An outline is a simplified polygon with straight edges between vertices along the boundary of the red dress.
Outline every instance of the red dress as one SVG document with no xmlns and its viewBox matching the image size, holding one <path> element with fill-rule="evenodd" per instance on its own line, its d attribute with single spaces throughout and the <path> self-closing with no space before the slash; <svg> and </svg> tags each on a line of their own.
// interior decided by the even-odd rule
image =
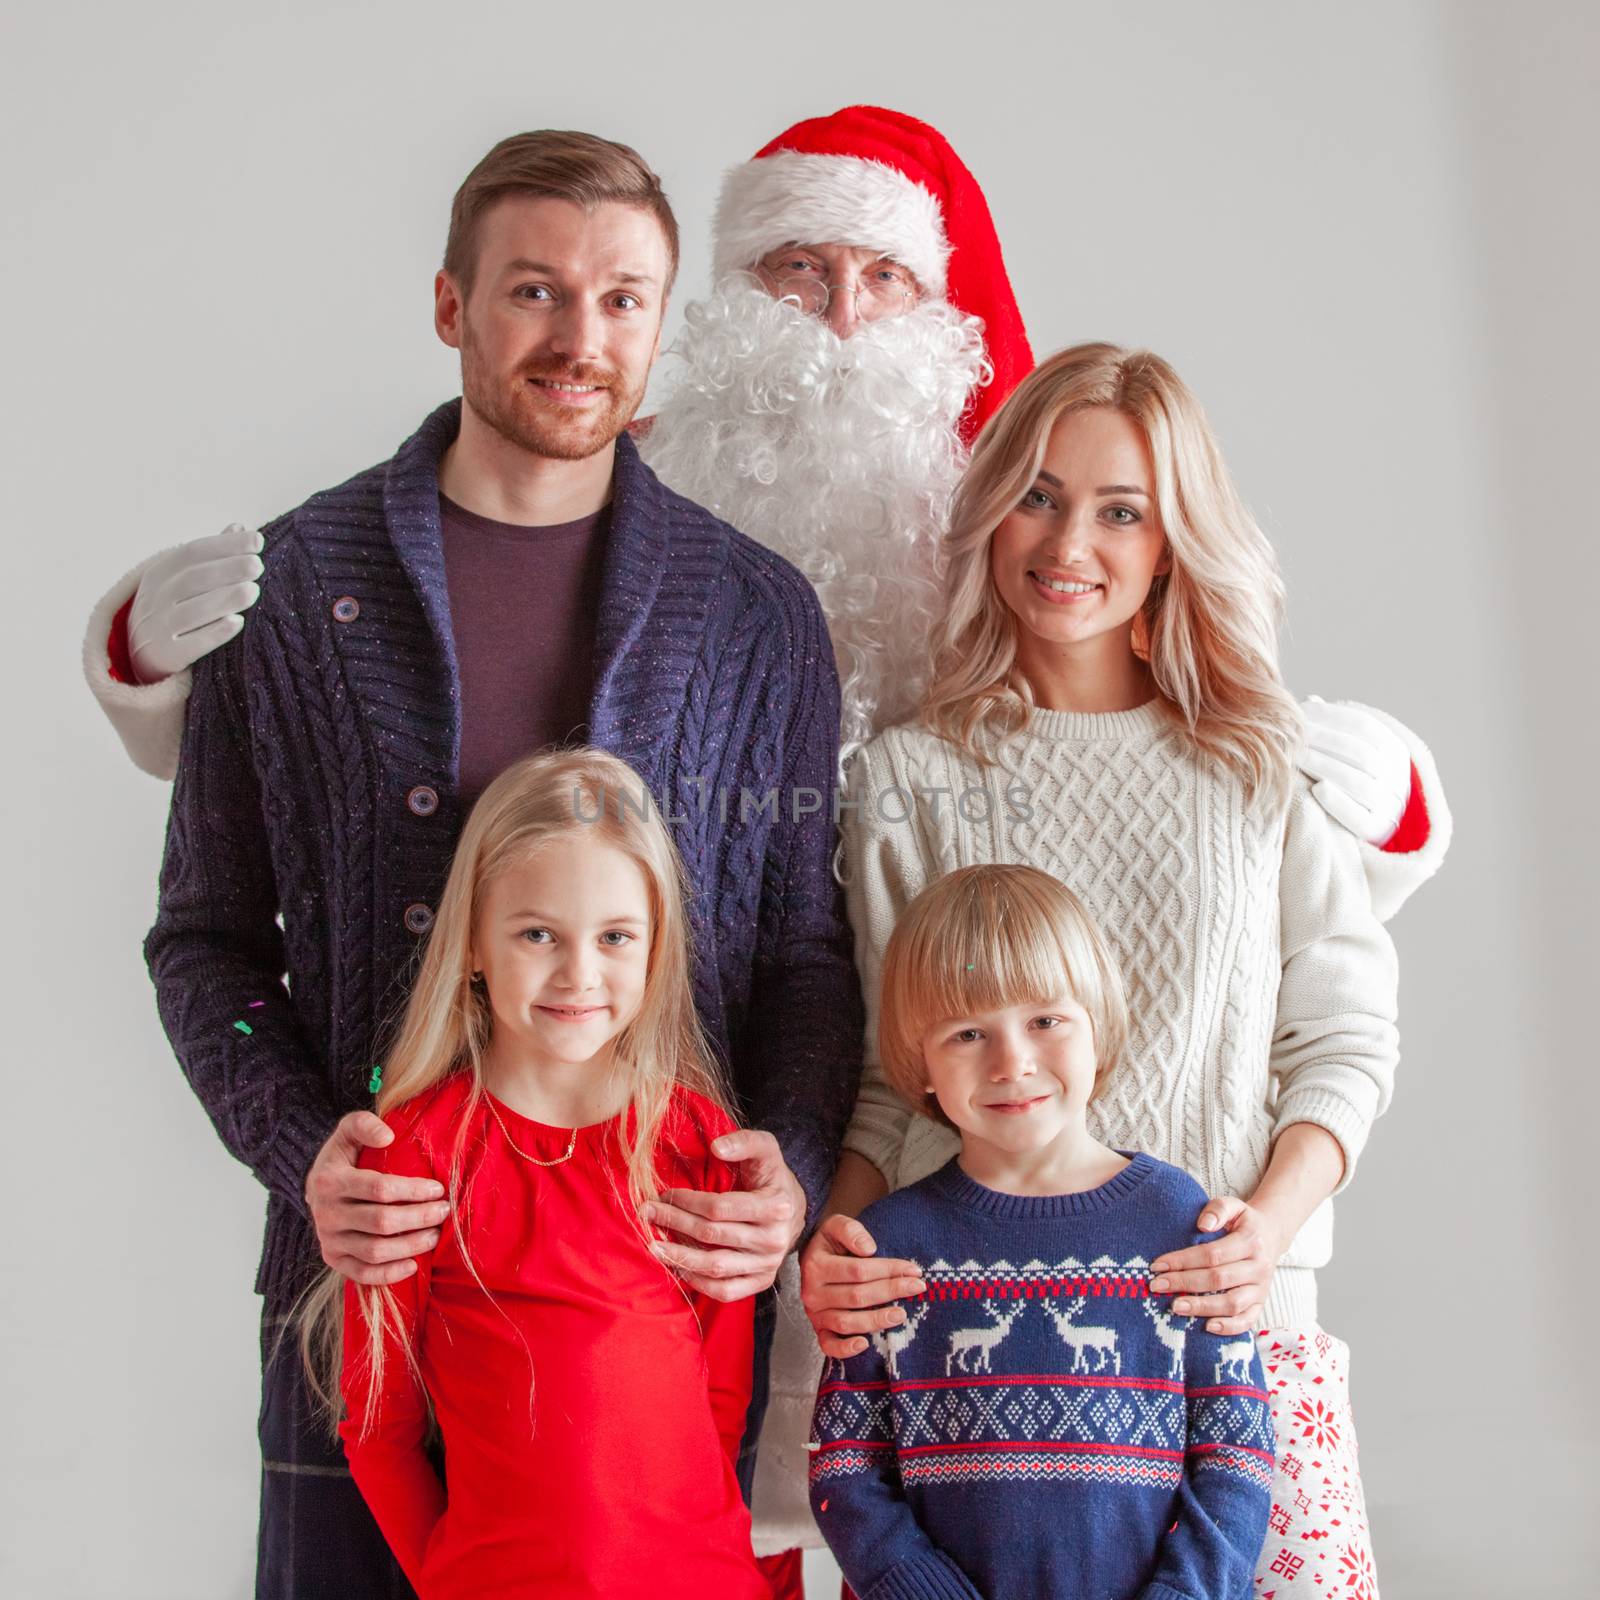
<svg viewBox="0 0 1600 1600">
<path fill-rule="evenodd" d="M 753 1301 L 723 1305 L 687 1291 L 652 1255 L 626 1197 L 620 1118 L 580 1130 L 570 1160 L 541 1168 L 511 1148 L 546 1162 L 565 1152 L 571 1131 L 539 1124 L 486 1097 L 469 1119 L 458 1204 L 434 1251 L 393 1291 L 415 1353 L 415 1372 L 397 1341 L 388 1341 L 382 1390 L 366 1437 L 365 1321 L 354 1286 L 346 1285 L 343 1440 L 355 1480 L 421 1599 L 487 1597 L 766 1597 L 734 1471 L 751 1384 Z M 388 1120 L 397 1137 L 389 1147 L 362 1153 L 363 1167 L 447 1181 L 469 1085 L 463 1072 L 409 1103 Z M 679 1090 L 664 1126 L 657 1166 L 662 1185 L 722 1191 L 733 1187 L 733 1169 L 710 1154 L 709 1141 L 733 1126 L 722 1112 L 698 1096 Z M 423 1449 L 428 1398 L 442 1432 L 448 1491 Z"/>
</svg>

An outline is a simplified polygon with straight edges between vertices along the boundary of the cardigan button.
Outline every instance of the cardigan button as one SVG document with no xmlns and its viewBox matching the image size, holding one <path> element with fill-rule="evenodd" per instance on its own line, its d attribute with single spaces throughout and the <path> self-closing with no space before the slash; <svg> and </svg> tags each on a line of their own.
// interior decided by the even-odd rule
<svg viewBox="0 0 1600 1600">
<path fill-rule="evenodd" d="M 354 597 L 346 595 L 337 599 L 332 606 L 332 616 L 338 623 L 349 623 L 354 621 L 360 616 L 360 604 Z"/>
<path fill-rule="evenodd" d="M 439 797 L 436 790 L 426 785 L 419 785 L 408 791 L 407 804 L 411 812 L 418 817 L 425 818 L 431 816 L 437 811 L 439 804 Z"/>
<path fill-rule="evenodd" d="M 403 920 L 408 931 L 419 936 L 428 932 L 434 921 L 434 913 L 430 907 L 423 903 L 414 903 L 406 907 Z"/>
</svg>

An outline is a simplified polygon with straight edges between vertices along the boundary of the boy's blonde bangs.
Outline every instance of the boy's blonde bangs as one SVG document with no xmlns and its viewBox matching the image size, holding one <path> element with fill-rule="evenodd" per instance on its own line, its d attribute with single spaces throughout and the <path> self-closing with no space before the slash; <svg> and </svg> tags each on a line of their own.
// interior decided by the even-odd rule
<svg viewBox="0 0 1600 1600">
<path fill-rule="evenodd" d="M 1016 864 L 963 868 L 940 879 L 914 899 L 896 925 L 884 957 L 879 1018 L 879 1055 L 890 1084 L 917 1108 L 944 1121 L 926 1089 L 921 1043 L 928 1029 L 941 1021 L 1071 995 L 1087 1012 L 1096 1038 L 1096 1088 L 1118 1062 L 1127 1037 L 1128 1017 L 1122 983 L 1103 936 L 1074 894 L 1062 882 L 1035 868 Z"/>
</svg>

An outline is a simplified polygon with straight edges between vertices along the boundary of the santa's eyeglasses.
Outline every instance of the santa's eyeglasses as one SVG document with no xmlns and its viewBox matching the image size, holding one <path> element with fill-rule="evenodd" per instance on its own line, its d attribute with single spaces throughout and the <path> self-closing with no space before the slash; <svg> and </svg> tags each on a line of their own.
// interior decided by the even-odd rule
<svg viewBox="0 0 1600 1600">
<path fill-rule="evenodd" d="M 861 321 L 872 321 L 894 316 L 908 309 L 917 301 L 915 281 L 898 269 L 877 267 L 868 276 L 851 284 L 830 284 L 817 274 L 775 276 L 777 299 L 792 304 L 808 315 L 823 315 L 836 295 L 853 295 L 856 315 Z"/>
</svg>

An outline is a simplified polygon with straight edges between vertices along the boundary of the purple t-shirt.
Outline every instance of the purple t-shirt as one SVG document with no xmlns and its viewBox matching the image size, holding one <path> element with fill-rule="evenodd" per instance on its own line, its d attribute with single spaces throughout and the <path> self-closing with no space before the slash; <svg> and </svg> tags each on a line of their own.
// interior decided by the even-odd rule
<svg viewBox="0 0 1600 1600">
<path fill-rule="evenodd" d="M 469 806 L 495 776 L 517 759 L 550 745 L 584 740 L 593 685 L 593 655 L 610 507 L 571 523 L 533 527 L 499 523 L 471 512 L 439 496 L 447 588 L 460 677 L 461 709 L 460 794 Z"/>
</svg>

